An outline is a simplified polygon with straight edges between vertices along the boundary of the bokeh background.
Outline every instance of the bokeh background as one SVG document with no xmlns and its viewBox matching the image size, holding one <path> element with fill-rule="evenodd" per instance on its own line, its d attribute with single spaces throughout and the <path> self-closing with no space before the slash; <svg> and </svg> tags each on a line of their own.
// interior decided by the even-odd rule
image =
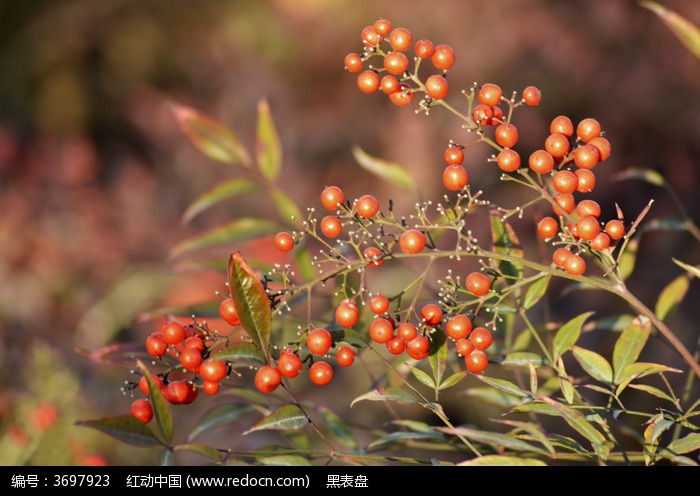
<svg viewBox="0 0 700 496">
<path fill-rule="evenodd" d="M 127 370 L 105 366 L 77 351 L 145 337 L 149 330 L 130 321 L 135 311 L 161 302 L 189 302 L 223 289 L 218 273 L 172 271 L 171 247 L 203 229 L 245 213 L 252 205 L 232 204 L 183 226 L 181 216 L 188 204 L 217 181 L 230 178 L 231 170 L 200 155 L 183 137 L 173 120 L 167 102 L 176 101 L 202 110 L 229 125 L 252 150 L 258 100 L 268 99 L 284 149 L 284 183 L 290 196 L 303 205 L 315 201 L 324 184 L 340 184 L 351 196 L 370 191 L 381 199 L 416 200 L 359 170 L 351 154 L 353 145 L 402 165 L 416 177 L 425 198 L 441 194 L 442 151 L 450 139 L 460 140 L 463 131 L 447 112 L 433 111 L 429 117 L 391 105 L 385 97 L 360 94 L 351 75 L 342 69 L 345 53 L 360 50 L 360 29 L 382 16 L 411 29 L 415 37 L 453 45 L 458 60 L 449 75 L 452 88 L 491 81 L 512 92 L 534 83 L 544 93 L 541 106 L 518 113 L 522 146 L 540 148 L 550 119 L 561 113 L 573 118 L 597 117 L 613 145 L 613 155 L 599 171 L 596 197 L 610 218 L 616 202 L 632 220 L 653 197 L 652 218 L 677 217 L 678 211 L 667 191 L 639 181 L 613 182 L 614 174 L 628 167 L 652 168 L 663 175 L 692 219 L 700 218 L 700 63 L 654 15 L 632 0 L 418 0 L 407 2 L 380 0 L 120 0 L 22 1 L 0 0 L 0 435 L 0 464 L 152 464 L 155 454 L 114 443 L 106 436 L 73 425 L 76 420 L 128 411 L 129 400 L 120 392 Z M 642 300 L 652 305 L 661 288 L 682 272 L 670 259 L 699 264 L 698 244 L 687 233 L 666 231 L 645 233 L 639 252 L 639 270 L 629 282 Z M 473 149 L 466 160 L 471 176 L 495 200 L 516 205 L 519 197 L 485 163 L 486 150 Z M 697 285 L 692 283 L 687 304 L 675 312 L 671 324 L 689 347 L 697 345 L 699 314 Z M 617 303 L 580 293 L 558 306 L 569 314 L 592 304 L 604 312 Z M 696 23 L 700 22 L 700 3 L 678 0 L 662 2 Z M 652 344 L 671 365 L 677 358 L 660 338 Z"/>
</svg>

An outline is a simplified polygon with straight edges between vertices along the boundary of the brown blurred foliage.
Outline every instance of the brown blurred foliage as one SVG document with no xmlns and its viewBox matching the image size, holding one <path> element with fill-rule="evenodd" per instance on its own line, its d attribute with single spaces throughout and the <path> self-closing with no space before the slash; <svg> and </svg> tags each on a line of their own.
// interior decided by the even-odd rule
<svg viewBox="0 0 700 496">
<path fill-rule="evenodd" d="M 700 217 L 700 171 L 700 64 L 653 14 L 629 0 L 490 0 L 398 1 L 302 0 L 231 1 L 213 0 L 74 0 L 65 2 L 0 0 L 0 392 L 0 417 L 11 418 L 24 383 L 17 373 L 34 341 L 49 342 L 85 380 L 83 395 L 97 412 L 127 411 L 128 403 L 118 394 L 119 379 L 75 354 L 86 334 L 75 335 L 85 313 L 132 267 L 169 273 L 169 247 L 194 232 L 245 212 L 246 205 L 230 205 L 183 226 L 179 219 L 187 204 L 231 171 L 199 155 L 176 129 L 166 103 L 173 100 L 197 107 L 223 121 L 252 147 L 257 100 L 267 97 L 282 138 L 287 192 L 301 204 L 315 202 L 323 185 L 340 184 L 350 196 L 369 192 L 401 203 L 403 193 L 358 172 L 351 153 L 352 145 L 406 166 L 424 187 L 424 198 L 440 193 L 441 154 L 449 139 L 459 140 L 462 129 L 446 112 L 433 111 L 429 117 L 392 106 L 384 97 L 362 95 L 342 66 L 345 53 L 360 50 L 359 30 L 381 16 L 412 30 L 415 36 L 453 45 L 458 61 L 449 75 L 452 88 L 491 81 L 512 92 L 534 83 L 545 95 L 539 108 L 520 112 L 521 143 L 534 149 L 543 140 L 550 118 L 563 113 L 574 119 L 597 117 L 613 145 L 613 154 L 598 177 L 598 200 L 611 218 L 616 202 L 631 220 L 654 197 L 653 217 L 677 215 L 665 191 L 639 182 L 610 182 L 614 173 L 631 166 L 655 169 L 665 176 L 695 220 Z M 650 301 L 680 270 L 669 262 L 672 256 L 691 264 L 700 262 L 697 244 L 685 233 L 648 234 L 640 248 L 640 271 L 631 282 L 643 300 Z M 472 176 L 494 201 L 518 202 L 485 161 L 485 150 L 472 150 L 466 161 Z M 209 296 L 222 285 L 215 275 L 169 279 L 146 294 Z M 700 23 L 700 3 L 675 0 L 663 4 Z M 124 326 L 115 335 L 97 334 L 97 345 L 103 335 L 118 340 L 141 340 L 145 330 Z M 689 308 L 674 318 L 677 325 L 698 322 L 698 308 Z M 570 304 L 612 304 L 587 295 Z M 698 333 L 692 326 L 683 335 L 687 341 Z M 457 90 L 449 97 L 459 102 Z"/>
</svg>

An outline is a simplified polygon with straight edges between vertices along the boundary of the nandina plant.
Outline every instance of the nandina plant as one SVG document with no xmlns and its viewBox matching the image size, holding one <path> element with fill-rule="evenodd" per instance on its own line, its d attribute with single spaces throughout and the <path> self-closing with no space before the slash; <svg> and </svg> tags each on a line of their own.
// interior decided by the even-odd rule
<svg viewBox="0 0 700 496">
<path fill-rule="evenodd" d="M 443 109 L 461 122 L 465 133 L 447 138 L 438 158 L 444 191 L 437 199 L 415 200 L 403 194 L 383 205 L 372 187 L 351 198 L 340 184 L 327 185 L 300 207 L 284 191 L 280 142 L 267 101 L 260 100 L 254 159 L 232 130 L 196 109 L 173 103 L 173 116 L 191 143 L 213 160 L 238 165 L 236 176 L 205 193 L 183 214 L 188 221 L 220 202 L 246 194 L 267 195 L 276 210 L 271 218 L 239 218 L 181 243 L 173 252 L 178 257 L 193 256 L 200 248 L 259 240 L 275 250 L 275 261 L 262 260 L 255 250 L 232 249 L 221 267 L 227 288 L 193 316 L 170 309 L 140 344 L 142 352 L 125 356 L 134 364 L 124 390 L 128 399 L 122 416 L 81 422 L 130 443 L 162 447 L 161 463 L 177 463 L 176 453 L 189 451 L 220 464 L 439 464 L 443 465 L 584 464 L 697 465 L 700 442 L 696 380 L 700 375 L 698 360 L 666 322 L 674 309 L 681 305 L 699 268 L 675 258 L 667 264 L 679 274 L 649 306 L 632 293 L 626 282 L 636 269 L 640 228 L 653 212 L 652 201 L 639 213 L 616 204 L 613 217 L 602 217 L 608 207 L 592 199 L 592 191 L 611 185 L 596 183 L 596 169 L 615 166 L 602 115 L 576 121 L 565 115 L 552 115 L 538 147 L 526 153 L 520 145 L 516 114 L 535 111 L 544 95 L 532 84 L 508 93 L 495 82 L 475 83 L 463 89 L 447 75 L 458 59 L 451 46 L 426 39 L 414 39 L 411 30 L 381 18 L 360 32 L 361 49 L 344 57 L 345 70 L 369 98 L 387 98 L 396 106 L 409 106 L 426 115 Z M 566 286 L 572 291 L 599 291 L 625 304 L 623 313 L 608 316 L 589 309 L 550 321 L 538 306 Z M 401 166 L 354 149 L 359 166 L 397 188 L 416 191 L 414 180 Z M 514 207 L 496 204 L 478 186 L 480 176 L 494 175 L 522 190 L 526 199 Z M 173 409 L 218 398 L 187 434 L 177 431 Z M 682 366 L 640 360 L 645 348 L 661 339 L 670 345 Z M 480 145 L 492 150 L 485 167 L 467 167 L 468 150 Z M 656 172 L 637 169 L 621 173 L 619 178 L 664 182 Z M 527 214 L 536 218 L 535 226 L 519 232 L 513 222 Z M 680 211 L 681 226 L 700 241 L 696 225 Z M 216 429 L 230 446 L 199 441 Z M 104 362 L 117 348 L 96 351 Z M 584 333 L 605 335 L 607 339 L 583 340 Z M 377 407 L 371 415 L 360 411 L 368 403 Z M 534 240 L 546 250 L 527 250 Z M 474 232 L 486 225 L 487 240 Z"/>
</svg>

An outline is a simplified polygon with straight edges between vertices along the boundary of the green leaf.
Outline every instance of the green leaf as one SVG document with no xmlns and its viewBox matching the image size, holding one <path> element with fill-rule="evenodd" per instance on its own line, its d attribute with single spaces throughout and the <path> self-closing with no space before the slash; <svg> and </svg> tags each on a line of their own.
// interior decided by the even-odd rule
<svg viewBox="0 0 700 496">
<path fill-rule="evenodd" d="M 194 427 L 187 439 L 191 441 L 201 434 L 212 429 L 225 425 L 235 421 L 253 411 L 253 407 L 248 404 L 223 404 L 215 407 L 206 413 Z"/>
<path fill-rule="evenodd" d="M 146 378 L 149 388 L 149 398 L 153 408 L 154 416 L 166 443 L 171 444 L 173 433 L 173 421 L 169 403 L 165 399 L 158 384 L 154 380 L 152 374 L 144 364 L 140 360 L 136 362 L 141 372 Z"/>
<path fill-rule="evenodd" d="M 575 317 L 560 327 L 555 336 L 553 342 L 553 355 L 555 360 L 573 347 L 580 337 L 582 327 L 584 323 L 594 312 L 586 312 Z"/>
<path fill-rule="evenodd" d="M 443 390 L 452 387 L 457 384 L 469 374 L 465 371 L 460 371 L 452 374 L 445 378 L 439 385 L 438 390 Z"/>
<path fill-rule="evenodd" d="M 572 404 L 574 400 L 575 392 L 571 378 L 569 377 L 564 364 L 562 357 L 558 357 L 557 370 L 559 377 L 559 382 L 561 390 L 565 400 L 568 404 Z"/>
<path fill-rule="evenodd" d="M 357 146 L 355 146 L 352 151 L 354 157 L 360 166 L 384 180 L 397 186 L 410 190 L 415 190 L 415 186 L 412 178 L 408 172 L 401 166 L 367 154 L 364 150 Z"/>
<path fill-rule="evenodd" d="M 700 59 L 700 29 L 688 20 L 677 13 L 653 1 L 641 1 L 640 5 L 655 13 L 675 35 L 685 47 L 687 50 Z"/>
<path fill-rule="evenodd" d="M 692 266 L 681 261 L 675 258 L 672 258 L 673 262 L 675 263 L 679 266 L 684 269 L 691 275 L 695 277 L 699 277 L 700 279 L 700 267 L 696 266 Z"/>
<path fill-rule="evenodd" d="M 657 300 L 655 310 L 656 315 L 662 320 L 664 320 L 674 311 L 684 298 L 689 288 L 690 283 L 689 278 L 685 273 L 677 277 L 662 290 Z"/>
<path fill-rule="evenodd" d="M 514 396 L 523 398 L 529 396 L 529 394 L 521 389 L 513 383 L 504 379 L 499 379 L 485 376 L 481 375 L 475 375 L 474 377 L 487 384 L 499 390 Z"/>
<path fill-rule="evenodd" d="M 220 451 L 216 449 L 206 445 L 195 443 L 187 443 L 185 444 L 180 444 L 173 447 L 173 450 L 178 451 L 186 451 L 198 454 L 213 460 L 221 461 L 225 459 L 226 453 Z"/>
<path fill-rule="evenodd" d="M 612 384 L 613 376 L 613 371 L 611 366 L 607 360 L 601 355 L 595 352 L 575 345 L 572 350 L 574 356 L 583 369 L 592 377 L 607 384 Z"/>
<path fill-rule="evenodd" d="M 257 218 L 240 218 L 224 225 L 214 228 L 194 237 L 185 240 L 176 245 L 171 252 L 171 256 L 176 257 L 191 251 L 212 246 L 252 240 L 278 232 L 280 228 L 278 224 L 269 220 Z"/>
<path fill-rule="evenodd" d="M 245 435 L 256 431 L 265 430 L 299 430 L 309 423 L 309 419 L 299 406 L 288 404 L 280 407 L 264 417 L 252 427 L 242 433 Z"/>
<path fill-rule="evenodd" d="M 458 466 L 547 466 L 543 461 L 533 458 L 522 458 L 513 456 L 501 455 L 487 455 L 457 463 Z"/>
<path fill-rule="evenodd" d="M 301 220 L 302 216 L 301 212 L 295 202 L 290 198 L 280 189 L 277 188 L 272 190 L 271 194 L 276 206 L 278 212 L 282 218 L 286 220 L 288 225 L 292 227 L 299 227 L 295 220 Z"/>
<path fill-rule="evenodd" d="M 477 398 L 482 402 L 491 405 L 504 409 L 513 407 L 522 403 L 522 396 L 513 395 L 491 387 L 480 387 L 478 388 L 470 388 L 465 391 L 465 395 Z"/>
<path fill-rule="evenodd" d="M 173 450 L 168 447 L 164 447 L 161 451 L 159 456 L 158 461 L 159 466 L 175 466 L 176 460 L 175 454 Z"/>
<path fill-rule="evenodd" d="M 672 368 L 668 366 L 660 364 L 644 362 L 635 362 L 624 368 L 619 377 L 618 382 L 617 394 L 619 395 L 633 380 L 652 374 L 666 372 L 672 372 L 681 373 L 681 370 Z"/>
<path fill-rule="evenodd" d="M 316 275 L 312 262 L 312 258 L 308 250 L 303 247 L 300 247 L 292 252 L 295 260 L 299 275 L 302 277 L 303 281 L 308 282 L 312 281 Z"/>
<path fill-rule="evenodd" d="M 538 354 L 531 352 L 513 352 L 505 355 L 498 363 L 504 366 L 510 366 L 527 367 L 531 364 L 537 367 L 546 365 L 546 360 Z"/>
<path fill-rule="evenodd" d="M 262 457 L 257 460 L 260 464 L 268 466 L 311 466 L 311 463 L 307 459 L 300 456 L 294 455 L 275 455 L 277 456 Z"/>
<path fill-rule="evenodd" d="M 372 449 L 378 446 L 392 442 L 401 441 L 430 440 L 438 440 L 443 441 L 445 437 L 435 432 L 430 433 L 424 432 L 405 432 L 393 432 L 372 441 L 367 447 L 367 449 Z"/>
<path fill-rule="evenodd" d="M 540 399 L 554 408 L 569 425 L 580 434 L 590 441 L 596 451 L 596 447 L 601 445 L 605 442 L 605 438 L 601 432 L 597 430 L 593 424 L 587 421 L 581 413 L 554 400 L 543 395 Z"/>
<path fill-rule="evenodd" d="M 629 386 L 630 388 L 646 392 L 654 396 L 668 401 L 674 404 L 676 403 L 676 400 L 664 392 L 655 387 L 649 385 L 643 384 L 630 384 Z"/>
<path fill-rule="evenodd" d="M 522 259 L 524 253 L 518 238 L 510 224 L 502 218 L 502 214 L 495 210 L 490 213 L 490 219 L 493 250 L 497 253 L 511 256 Z M 506 281 L 517 281 L 522 279 L 523 269 L 522 263 L 503 260 L 496 261 L 498 271 L 506 277 Z"/>
<path fill-rule="evenodd" d="M 120 441 L 134 446 L 143 447 L 162 445 L 162 441 L 144 424 L 129 414 L 124 416 L 92 420 L 84 420 L 76 422 L 77 426 L 87 427 L 101 431 Z"/>
<path fill-rule="evenodd" d="M 355 437 L 345 421 L 338 415 L 326 407 L 320 407 L 318 412 L 324 424 L 335 439 L 344 446 L 349 449 L 353 450 L 357 449 L 357 441 Z"/>
<path fill-rule="evenodd" d="M 357 402 L 365 400 L 374 401 L 385 401 L 403 403 L 419 403 L 418 399 L 408 392 L 399 388 L 387 388 L 383 391 L 377 390 L 373 390 L 359 396 L 352 400 L 350 407 L 354 406 Z"/>
<path fill-rule="evenodd" d="M 260 188 L 255 183 L 246 179 L 237 178 L 218 184 L 213 188 L 198 197 L 186 210 L 183 215 L 182 222 L 186 224 L 190 222 L 194 217 L 211 207 L 225 200 L 257 191 Z"/>
<path fill-rule="evenodd" d="M 537 279 L 529 286 L 524 298 L 522 306 L 525 311 L 533 307 L 546 293 L 551 277 L 548 275 L 544 275 Z"/>
<path fill-rule="evenodd" d="M 269 181 L 274 182 L 278 176 L 282 166 L 282 150 L 278 133 L 275 124 L 271 115 L 269 105 L 267 101 L 263 99 L 258 102 L 258 114 L 256 144 L 256 155 L 258 167 L 262 173 Z"/>
<path fill-rule="evenodd" d="M 506 434 L 464 427 L 457 427 L 455 428 L 439 428 L 438 430 L 447 434 L 457 436 L 463 436 L 470 440 L 484 444 L 490 445 L 497 449 L 501 449 L 505 448 L 517 451 L 531 452 L 541 454 L 546 454 L 546 451 L 538 447 L 510 435 Z"/>
<path fill-rule="evenodd" d="M 436 388 L 435 382 L 431 376 L 422 370 L 416 367 L 412 367 L 410 370 L 413 375 L 422 383 L 430 388 Z"/>
<path fill-rule="evenodd" d="M 497 421 L 505 425 L 511 426 L 519 430 L 524 431 L 533 437 L 538 442 L 543 445 L 549 454 L 554 455 L 556 451 L 548 439 L 547 434 L 534 423 L 529 422 L 507 420 Z"/>
<path fill-rule="evenodd" d="M 651 323 L 647 320 L 643 320 L 637 317 L 625 328 L 617 340 L 614 347 L 613 354 L 614 384 L 619 384 L 622 373 L 626 367 L 637 360 L 647 341 L 651 331 Z"/>
<path fill-rule="evenodd" d="M 428 361 L 432 370 L 434 379 L 432 388 L 437 384 L 440 384 L 444 375 L 446 369 L 448 352 L 447 344 L 445 334 L 441 332 L 438 332 L 433 334 L 431 341 L 431 347 Z"/>
<path fill-rule="evenodd" d="M 673 441 L 667 446 L 666 450 L 678 455 L 692 452 L 696 450 L 700 449 L 700 433 L 691 433 L 686 436 Z"/>
<path fill-rule="evenodd" d="M 251 364 L 260 365 L 266 363 L 266 358 L 262 353 L 258 345 L 250 343 L 236 343 L 226 348 L 218 351 L 211 355 L 212 359 L 231 361 L 234 368 L 238 366 L 248 367 Z"/>
<path fill-rule="evenodd" d="M 245 148 L 239 139 L 233 132 L 216 120 L 193 108 L 181 104 L 171 103 L 171 110 L 178 125 L 187 138 L 198 150 L 211 159 L 227 164 L 240 164 L 249 167 L 252 162 Z"/>
<path fill-rule="evenodd" d="M 233 252 L 229 259 L 228 274 L 229 287 L 234 304 L 239 313 L 241 324 L 265 358 L 269 362 L 270 331 L 271 325 L 271 307 L 266 291 L 258 277 L 239 252 Z"/>
<path fill-rule="evenodd" d="M 631 238 L 625 246 L 625 249 L 620 251 L 617 258 L 618 269 L 620 276 L 623 280 L 626 280 L 633 274 L 636 263 L 636 258 L 639 246 L 639 240 L 636 238 Z"/>
</svg>

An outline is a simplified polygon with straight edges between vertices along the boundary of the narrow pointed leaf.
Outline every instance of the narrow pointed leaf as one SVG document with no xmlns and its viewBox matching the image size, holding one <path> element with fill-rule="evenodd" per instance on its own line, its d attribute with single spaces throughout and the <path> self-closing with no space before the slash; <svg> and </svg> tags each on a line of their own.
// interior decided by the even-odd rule
<svg viewBox="0 0 700 496">
<path fill-rule="evenodd" d="M 674 372 L 679 373 L 683 371 L 661 364 L 645 362 L 635 362 L 625 367 L 622 371 L 618 379 L 618 383 L 617 394 L 619 394 L 634 380 L 652 374 L 666 372 Z"/>
<path fill-rule="evenodd" d="M 98 430 L 120 441 L 134 446 L 143 447 L 162 445 L 161 440 L 153 433 L 149 427 L 130 415 L 124 416 L 92 420 L 84 420 L 76 422 L 77 426 L 87 427 Z"/>
<path fill-rule="evenodd" d="M 175 451 L 187 451 L 193 453 L 201 455 L 212 460 L 221 461 L 226 457 L 226 453 L 224 453 L 216 449 L 206 445 L 194 443 L 178 444 L 172 449 Z"/>
<path fill-rule="evenodd" d="M 573 404 L 575 391 L 571 379 L 568 375 L 561 355 L 558 359 L 557 367 L 557 371 L 559 375 L 560 388 L 567 404 Z"/>
<path fill-rule="evenodd" d="M 171 109 L 178 125 L 189 141 L 200 151 L 209 158 L 225 164 L 241 164 L 249 167 L 251 162 L 250 158 L 244 146 L 237 136 L 229 129 L 213 118 L 193 108 L 181 104 L 173 103 Z"/>
<path fill-rule="evenodd" d="M 688 435 L 673 441 L 667 446 L 666 450 L 671 452 L 675 454 L 683 454 L 692 452 L 700 449 L 700 433 L 690 433 Z"/>
<path fill-rule="evenodd" d="M 628 386 L 632 389 L 643 391 L 654 396 L 668 401 L 674 404 L 677 402 L 673 398 L 663 391 L 655 387 L 649 385 L 643 384 L 631 384 Z"/>
<path fill-rule="evenodd" d="M 354 157 L 360 166 L 382 179 L 390 183 L 408 190 L 414 190 L 415 186 L 411 176 L 401 165 L 384 160 L 370 155 L 361 148 L 356 146 L 352 151 Z"/>
<path fill-rule="evenodd" d="M 439 332 L 438 333 L 434 333 L 431 342 L 431 348 L 428 360 L 433 374 L 433 387 L 441 382 L 445 372 L 447 364 L 447 359 L 448 351 L 445 333 Z"/>
<path fill-rule="evenodd" d="M 266 430 L 299 430 L 309 423 L 309 419 L 298 406 L 289 404 L 290 405 L 284 405 L 276 409 L 243 433 L 245 435 L 255 431 Z"/>
<path fill-rule="evenodd" d="M 507 221 L 503 219 L 501 214 L 496 211 L 491 211 L 490 218 L 491 230 L 493 250 L 497 253 L 508 255 L 519 258 L 523 257 L 523 252 L 519 240 L 512 227 Z M 522 279 L 523 267 L 522 263 L 500 260 L 495 262 L 500 273 L 506 276 L 506 282 L 516 281 Z"/>
<path fill-rule="evenodd" d="M 601 432 L 597 430 L 593 424 L 586 420 L 584 416 L 579 412 L 556 401 L 545 396 L 540 398 L 555 409 L 570 426 L 591 442 L 594 447 L 605 442 L 605 438 Z"/>
<path fill-rule="evenodd" d="M 146 378 L 149 388 L 149 398 L 153 408 L 154 416 L 165 441 L 168 445 L 172 441 L 173 431 L 173 422 L 170 407 L 168 403 L 163 396 L 161 392 L 161 388 L 156 384 L 150 372 L 143 362 L 139 361 L 137 363 L 139 369 Z"/>
<path fill-rule="evenodd" d="M 187 440 L 191 441 L 201 434 L 212 429 L 229 424 L 253 411 L 252 406 L 247 404 L 223 404 L 213 408 L 204 415 L 190 433 Z"/>
<path fill-rule="evenodd" d="M 524 391 L 515 384 L 511 382 L 504 379 L 499 379 L 491 377 L 487 377 L 482 375 L 475 375 L 476 378 L 485 383 L 499 390 L 517 397 L 527 397 L 530 395 Z"/>
<path fill-rule="evenodd" d="M 323 423 L 334 438 L 345 447 L 352 450 L 357 449 L 357 441 L 355 437 L 346 422 L 338 415 L 326 407 L 322 407 L 317 410 L 323 422 Z"/>
<path fill-rule="evenodd" d="M 493 446 L 497 449 L 506 448 L 517 451 L 533 452 L 535 453 L 546 454 L 546 451 L 525 441 L 506 434 L 464 427 L 457 427 L 455 428 L 439 428 L 438 430 L 447 434 L 464 436 L 469 440 Z"/>
<path fill-rule="evenodd" d="M 661 319 L 664 320 L 676 309 L 686 295 L 690 285 L 689 278 L 685 273 L 677 277 L 662 290 L 657 300 L 655 310 L 656 315 Z"/>
<path fill-rule="evenodd" d="M 452 387 L 457 384 L 469 374 L 465 371 L 459 371 L 461 372 L 456 372 L 450 375 L 443 380 L 439 385 L 438 389 L 443 390 Z"/>
<path fill-rule="evenodd" d="M 171 252 L 172 256 L 176 257 L 188 252 L 199 249 L 218 245 L 234 243 L 244 241 L 248 241 L 276 233 L 281 229 L 278 224 L 270 220 L 257 218 L 240 218 L 224 225 L 212 229 L 204 233 L 188 239 L 176 245 Z"/>
<path fill-rule="evenodd" d="M 662 174 L 655 170 L 631 167 L 615 174 L 612 176 L 612 180 L 616 181 L 631 180 L 629 179 L 640 180 L 659 187 L 663 187 L 666 183 L 665 179 Z"/>
<path fill-rule="evenodd" d="M 675 258 L 672 258 L 673 262 L 677 264 L 679 266 L 687 271 L 690 275 L 700 278 L 700 267 L 687 264 Z"/>
<path fill-rule="evenodd" d="M 619 384 L 623 372 L 627 366 L 633 363 L 637 360 L 647 341 L 651 331 L 651 324 L 648 320 L 642 321 L 638 316 L 625 328 L 617 340 L 614 347 L 613 354 L 614 384 Z"/>
<path fill-rule="evenodd" d="M 627 280 L 634 271 L 639 244 L 639 238 L 633 238 L 625 245 L 625 249 L 620 252 L 617 257 L 618 269 L 620 276 L 623 280 Z"/>
<path fill-rule="evenodd" d="M 500 423 L 507 425 L 526 432 L 536 439 L 551 455 L 555 455 L 555 450 L 548 438 L 546 433 L 541 430 L 535 423 L 518 421 L 502 420 Z"/>
<path fill-rule="evenodd" d="M 270 466 L 311 466 L 311 463 L 307 459 L 297 455 L 275 455 L 277 456 L 262 457 L 257 460 L 260 464 Z"/>
<path fill-rule="evenodd" d="M 258 277 L 239 252 L 234 252 L 230 257 L 228 269 L 228 279 L 231 296 L 238 311 L 242 326 L 251 338 L 269 363 L 269 354 L 271 319 L 271 307 L 266 291 Z"/>
<path fill-rule="evenodd" d="M 232 367 L 247 367 L 251 364 L 258 365 L 266 364 L 266 358 L 257 344 L 247 343 L 236 343 L 228 347 L 220 350 L 211 355 L 211 359 L 225 360 L 231 362 Z"/>
<path fill-rule="evenodd" d="M 575 317 L 564 324 L 557 332 L 553 340 L 553 353 L 555 361 L 560 356 L 571 349 L 578 340 L 580 336 L 582 327 L 584 323 L 594 312 L 586 312 Z"/>
<path fill-rule="evenodd" d="M 367 449 L 372 449 L 387 443 L 408 441 L 425 440 L 444 440 L 446 437 L 434 432 L 430 433 L 420 432 L 405 432 L 393 432 L 372 441 L 367 447 Z"/>
<path fill-rule="evenodd" d="M 487 455 L 457 463 L 458 466 L 546 466 L 546 463 L 540 460 L 533 458 L 522 458 L 513 456 L 501 455 Z"/>
<path fill-rule="evenodd" d="M 613 376 L 613 371 L 608 361 L 601 355 L 595 352 L 575 345 L 572 350 L 574 357 L 585 371 L 592 377 L 607 384 L 612 384 Z"/>
<path fill-rule="evenodd" d="M 700 29 L 687 19 L 676 12 L 665 7 L 654 1 L 643 1 L 639 3 L 644 7 L 655 13 L 675 35 L 685 47 L 687 50 L 700 59 Z"/>
<path fill-rule="evenodd" d="M 422 370 L 415 367 L 410 369 L 412 374 L 422 383 L 430 388 L 435 388 L 436 386 L 435 382 L 431 376 Z"/>
<path fill-rule="evenodd" d="M 282 163 L 282 149 L 278 133 L 275 124 L 271 115 L 269 105 L 267 101 L 263 99 L 258 102 L 257 128 L 256 145 L 256 155 L 258 167 L 265 177 L 272 182 L 276 180 L 281 169 Z"/>
<path fill-rule="evenodd" d="M 527 310 L 533 307 L 546 293 L 551 277 L 552 276 L 546 275 L 539 278 L 529 286 L 527 291 L 523 300 L 523 308 Z"/>
<path fill-rule="evenodd" d="M 498 363 L 504 366 L 510 366 L 527 367 L 531 365 L 538 367 L 546 365 L 546 360 L 541 356 L 536 353 L 530 352 L 515 352 L 506 354 Z"/>
<path fill-rule="evenodd" d="M 404 403 L 419 403 L 418 399 L 408 392 L 399 388 L 387 388 L 383 391 L 377 390 L 373 390 L 367 393 L 361 395 L 352 400 L 351 407 L 355 405 L 357 402 L 365 400 L 372 401 L 384 401 Z"/>
<path fill-rule="evenodd" d="M 254 192 L 260 188 L 252 181 L 245 179 L 237 178 L 216 185 L 216 186 L 198 197 L 185 211 L 183 215 L 182 222 L 186 224 L 199 214 L 213 206 L 225 200 Z"/>
<path fill-rule="evenodd" d="M 272 192 L 272 197 L 281 218 L 285 219 L 288 225 L 292 227 L 298 227 L 298 225 L 294 219 L 298 220 L 302 220 L 302 214 L 295 202 L 290 198 L 280 189 L 274 189 Z"/>
</svg>

